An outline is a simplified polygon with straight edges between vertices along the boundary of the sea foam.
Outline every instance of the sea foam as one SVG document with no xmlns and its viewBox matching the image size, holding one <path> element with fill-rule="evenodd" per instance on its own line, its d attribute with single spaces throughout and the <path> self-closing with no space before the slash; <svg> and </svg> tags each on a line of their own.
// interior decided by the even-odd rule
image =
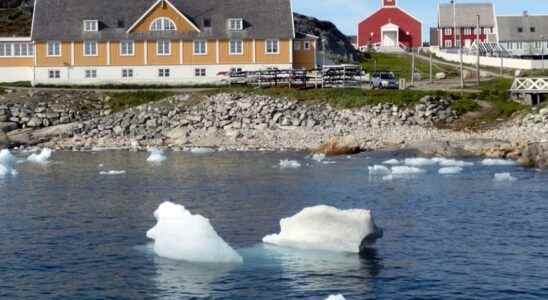
<svg viewBox="0 0 548 300">
<path fill-rule="evenodd" d="M 164 153 L 164 151 L 156 148 L 151 148 L 153 149 L 149 149 L 148 151 L 150 154 L 148 158 L 147 159 L 148 162 L 155 163 L 160 163 L 167 159 Z"/>
<path fill-rule="evenodd" d="M 157 255 L 162 257 L 171 259 L 197 263 L 243 263 L 242 257 L 221 238 L 214 229 L 207 218 L 200 215 L 192 215 L 184 206 L 175 204 L 171 202 L 163 202 L 154 213 L 157 223 L 154 227 L 147 232 L 147 237 L 154 240 L 154 250 Z"/>
<path fill-rule="evenodd" d="M 53 152 L 51 149 L 47 148 L 43 148 L 40 153 L 34 153 L 30 155 L 27 159 L 27 161 L 34 163 L 41 164 L 47 164 L 49 161 Z"/>
<path fill-rule="evenodd" d="M 382 229 L 378 228 L 375 224 L 370 210 L 359 209 L 341 210 L 333 207 L 321 205 L 304 209 L 296 215 L 280 220 L 280 226 L 281 230 L 279 234 L 268 235 L 263 238 L 263 243 L 293 248 L 311 250 L 320 250 L 338 252 L 358 253 L 363 250 L 363 247 L 368 246 L 374 243 L 376 239 L 382 237 Z"/>
</svg>

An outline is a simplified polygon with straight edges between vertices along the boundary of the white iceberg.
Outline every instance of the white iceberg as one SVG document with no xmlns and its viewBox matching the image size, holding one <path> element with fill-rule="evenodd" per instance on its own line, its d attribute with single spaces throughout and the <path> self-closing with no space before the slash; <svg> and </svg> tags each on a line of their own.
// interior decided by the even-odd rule
<svg viewBox="0 0 548 300">
<path fill-rule="evenodd" d="M 463 170 L 463 168 L 461 167 L 445 167 L 440 169 L 439 169 L 438 173 L 442 175 L 452 175 L 461 173 Z"/>
<path fill-rule="evenodd" d="M 154 240 L 154 251 L 158 256 L 171 259 L 197 263 L 243 263 L 242 257 L 221 238 L 214 229 L 207 218 L 200 215 L 192 215 L 184 206 L 175 204 L 170 202 L 163 202 L 154 213 L 157 223 L 154 227 L 147 232 L 147 237 Z"/>
<path fill-rule="evenodd" d="M 4 165 L 0 164 L 0 178 L 8 176 L 8 175 L 15 176 L 18 174 L 17 170 L 14 169 L 9 166 Z"/>
<path fill-rule="evenodd" d="M 268 235 L 263 238 L 263 243 L 292 248 L 310 250 L 318 250 L 338 252 L 360 253 L 382 236 L 382 229 L 378 228 L 375 224 L 370 210 L 359 209 L 341 210 L 333 207 L 321 205 L 304 209 L 296 215 L 280 220 L 280 226 L 281 230 L 279 234 Z"/>
<path fill-rule="evenodd" d="M 295 169 L 296 168 L 300 168 L 301 166 L 301 165 L 298 161 L 292 160 L 281 160 L 279 164 L 280 168 L 284 169 L 291 168 Z"/>
<path fill-rule="evenodd" d="M 437 164 L 437 161 L 433 159 L 423 158 L 407 158 L 409 159 L 405 159 L 404 164 L 408 166 L 416 166 L 414 167 L 422 166 L 426 166 L 433 165 Z"/>
<path fill-rule="evenodd" d="M 331 295 L 327 298 L 325 299 L 328 300 L 346 300 L 344 296 L 340 294 L 338 295 Z"/>
<path fill-rule="evenodd" d="M 215 150 L 211 148 L 201 147 L 197 147 L 195 148 L 191 148 L 190 151 L 193 154 L 205 154 L 214 153 L 215 151 Z"/>
<path fill-rule="evenodd" d="M 516 165 L 516 162 L 510 160 L 500 159 L 484 159 L 481 163 L 482 165 L 487 166 L 509 166 Z"/>
<path fill-rule="evenodd" d="M 40 153 L 34 153 L 30 155 L 27 159 L 27 161 L 34 163 L 41 164 L 47 164 L 53 152 L 52 150 L 48 148 L 43 148 Z"/>
<path fill-rule="evenodd" d="M 494 175 L 494 180 L 500 182 L 508 182 L 517 181 L 517 178 L 512 176 L 511 173 L 498 173 Z"/>
<path fill-rule="evenodd" d="M 313 154 L 311 158 L 316 161 L 318 162 L 322 162 L 326 157 L 326 155 L 321 153 L 317 153 L 319 154 Z"/>
<path fill-rule="evenodd" d="M 368 167 L 370 177 L 371 176 L 383 176 L 388 175 L 391 173 L 390 169 L 384 166 L 380 165 L 376 165 Z"/>
<path fill-rule="evenodd" d="M 387 160 L 383 162 L 383 164 L 390 165 L 396 165 L 400 164 L 400 161 L 396 159 L 389 159 L 391 160 Z"/>
<path fill-rule="evenodd" d="M 421 174 L 427 172 L 424 170 L 416 167 L 402 166 L 395 166 L 393 167 L 392 168 L 392 175 L 408 175 Z"/>
<path fill-rule="evenodd" d="M 124 170 L 112 170 L 108 171 L 102 171 L 101 170 L 100 175 L 110 175 L 108 176 L 121 175 L 126 174 L 126 171 Z"/>
<path fill-rule="evenodd" d="M 148 162 L 155 163 L 160 163 L 167 159 L 165 155 L 164 156 L 164 151 L 156 148 L 151 148 L 153 149 L 149 149 L 148 151 L 150 154 L 148 158 L 147 159 Z"/>
</svg>

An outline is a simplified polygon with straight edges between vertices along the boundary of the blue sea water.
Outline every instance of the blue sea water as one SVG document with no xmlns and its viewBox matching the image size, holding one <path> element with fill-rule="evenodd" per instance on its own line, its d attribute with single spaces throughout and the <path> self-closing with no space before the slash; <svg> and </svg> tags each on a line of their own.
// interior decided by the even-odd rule
<svg viewBox="0 0 548 300">
<path fill-rule="evenodd" d="M 436 165 L 425 167 L 426 173 L 387 181 L 369 176 L 367 167 L 393 157 L 402 158 L 403 153 L 366 153 L 355 156 L 328 159 L 334 163 L 326 164 L 307 159 L 303 153 L 218 153 L 202 155 L 183 153 L 168 153 L 168 159 L 161 165 L 146 163 L 146 153 L 108 151 L 88 153 L 55 152 L 49 165 L 17 164 L 18 176 L 0 179 L 0 299 L 324 299 L 331 294 L 342 294 L 348 299 L 548 299 L 548 174 L 515 166 L 481 166 L 478 162 L 457 175 L 440 176 Z M 261 244 L 262 236 L 279 231 L 279 220 L 320 203 L 342 208 L 369 208 L 373 210 L 376 223 L 384 229 L 384 236 L 369 256 L 288 249 Z M 152 212 L 164 201 L 172 201 L 210 219 L 217 232 L 244 257 L 244 264 L 235 266 L 201 265 L 173 261 L 155 256 L 144 233 L 156 223 Z M 296 169 L 280 169 L 278 165 L 281 159 L 297 159 L 303 166 Z M 512 182 L 495 182 L 494 173 L 509 172 L 519 180 Z M 115 176 L 100 176 L 100 170 L 125 170 L 126 174 Z"/>
</svg>

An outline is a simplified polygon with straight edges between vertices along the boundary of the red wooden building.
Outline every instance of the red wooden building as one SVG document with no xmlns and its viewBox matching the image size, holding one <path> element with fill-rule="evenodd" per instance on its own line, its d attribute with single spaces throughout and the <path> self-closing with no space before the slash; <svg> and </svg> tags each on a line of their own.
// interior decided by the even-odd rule
<svg viewBox="0 0 548 300">
<path fill-rule="evenodd" d="M 413 47 L 420 47 L 422 44 L 422 25 L 421 21 L 397 6 L 396 0 L 381 0 L 382 7 L 367 18 L 358 25 L 358 47 L 363 50 L 371 46 L 380 51 L 386 50 L 388 51 L 398 49 Z"/>
</svg>

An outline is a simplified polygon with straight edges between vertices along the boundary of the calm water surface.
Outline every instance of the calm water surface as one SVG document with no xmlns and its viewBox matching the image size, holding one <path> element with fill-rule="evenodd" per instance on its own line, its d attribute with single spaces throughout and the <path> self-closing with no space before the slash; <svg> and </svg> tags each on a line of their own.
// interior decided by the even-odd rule
<svg viewBox="0 0 548 300">
<path fill-rule="evenodd" d="M 161 166 L 153 166 L 146 162 L 146 153 L 113 152 L 75 153 L 56 152 L 48 166 L 17 164 L 18 177 L 0 179 L 0 299 L 324 299 L 330 294 L 340 293 L 351 299 L 548 299 L 548 174 L 516 167 L 484 167 L 477 164 L 454 176 L 439 176 L 436 168 L 429 167 L 427 174 L 391 181 L 368 177 L 367 166 L 381 162 L 398 154 L 372 153 L 334 159 L 334 164 L 324 164 L 305 159 L 303 154 L 226 153 L 203 155 L 171 153 Z M 263 236 L 279 231 L 279 220 L 316 204 L 327 204 L 343 208 L 371 208 L 386 236 L 376 244 L 376 253 L 364 259 L 356 255 L 301 251 L 265 246 L 260 243 Z M 180 204 L 209 218 L 219 234 L 244 257 L 245 264 L 237 266 L 196 265 L 156 258 L 144 233 L 155 224 L 152 212 L 166 199 Z M 494 183 L 493 174 L 508 171 L 520 180 L 510 183 Z M 276 165 L 285 158 L 298 159 L 304 165 L 298 169 L 281 169 Z M 99 176 L 100 170 L 126 170 L 128 174 L 117 176 Z"/>
</svg>

